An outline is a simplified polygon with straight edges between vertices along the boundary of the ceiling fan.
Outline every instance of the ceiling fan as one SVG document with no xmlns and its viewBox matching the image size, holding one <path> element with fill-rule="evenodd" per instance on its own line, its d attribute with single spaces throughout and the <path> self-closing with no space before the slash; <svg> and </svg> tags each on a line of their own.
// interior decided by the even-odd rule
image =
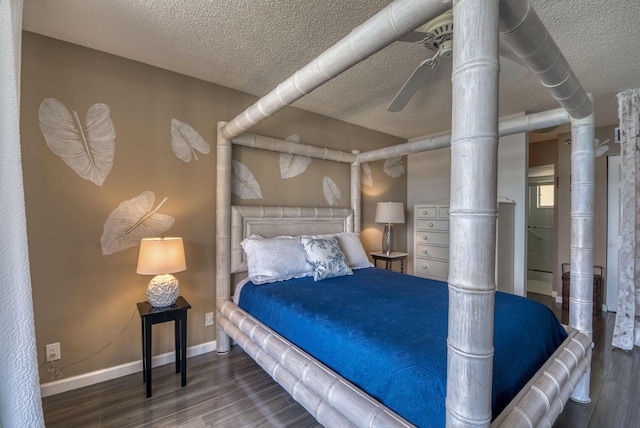
<svg viewBox="0 0 640 428">
<path fill-rule="evenodd" d="M 451 58 L 453 51 L 453 15 L 451 9 L 425 24 L 417 30 L 409 33 L 398 41 L 410 42 L 424 45 L 428 50 L 436 52 L 433 56 L 421 62 L 388 106 L 386 111 L 395 112 L 401 111 L 416 92 L 421 87 L 427 82 L 431 71 L 438 65 L 437 58 Z M 527 68 L 505 57 L 500 56 L 500 78 L 506 81 L 514 81 L 523 77 L 528 72 Z"/>
</svg>

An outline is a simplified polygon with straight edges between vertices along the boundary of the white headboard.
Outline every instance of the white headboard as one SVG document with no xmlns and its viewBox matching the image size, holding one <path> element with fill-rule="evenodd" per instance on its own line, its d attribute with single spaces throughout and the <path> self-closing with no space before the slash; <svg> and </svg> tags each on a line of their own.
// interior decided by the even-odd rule
<svg viewBox="0 0 640 428">
<path fill-rule="evenodd" d="M 352 209 L 344 208 L 290 207 L 236 206 L 232 206 L 231 221 L 231 273 L 247 271 L 247 267 L 244 252 L 240 244 L 245 237 L 256 234 L 266 237 L 285 235 L 293 236 L 336 233 L 354 230 L 354 215 Z"/>
</svg>

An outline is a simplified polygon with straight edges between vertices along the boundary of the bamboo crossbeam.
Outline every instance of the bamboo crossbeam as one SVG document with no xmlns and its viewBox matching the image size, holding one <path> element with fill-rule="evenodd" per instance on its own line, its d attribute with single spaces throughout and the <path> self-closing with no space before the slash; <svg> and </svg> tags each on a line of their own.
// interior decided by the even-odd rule
<svg viewBox="0 0 640 428">
<path fill-rule="evenodd" d="M 258 101 L 230 121 L 220 132 L 223 138 L 229 140 L 241 134 L 250 128 L 338 75 L 416 28 L 451 8 L 449 0 L 396 0 L 391 3 L 304 67 L 295 73 Z"/>
<path fill-rule="evenodd" d="M 286 153 L 339 162 L 350 163 L 355 162 L 355 155 L 351 153 L 300 143 L 293 142 L 249 133 L 244 133 L 232 139 L 234 144 L 282 153 Z"/>
<path fill-rule="evenodd" d="M 540 19 L 527 0 L 500 0 L 500 32 L 501 38 L 530 70 L 535 73 L 543 85 L 549 90 L 551 94 L 572 117 L 579 119 L 589 116 L 593 111 L 593 104 L 562 53 Z M 456 32 L 460 30 L 457 26 Z"/>
<path fill-rule="evenodd" d="M 451 143 L 451 133 L 437 135 L 418 137 L 401 144 L 395 146 L 372 150 L 358 154 L 357 159 L 361 162 L 369 162 L 399 156 L 450 147 Z M 560 108 L 539 113 L 535 113 L 520 117 L 499 120 L 499 136 L 505 136 L 523 132 L 528 132 L 553 126 L 565 124 L 570 122 L 570 116 L 564 109 Z"/>
<path fill-rule="evenodd" d="M 234 340 L 250 355 L 324 426 L 333 427 L 351 426 L 360 427 L 413 427 L 408 422 L 337 375 L 303 351 L 289 343 L 280 336 L 257 321 L 231 301 L 219 302 L 219 307 L 217 321 Z"/>
</svg>

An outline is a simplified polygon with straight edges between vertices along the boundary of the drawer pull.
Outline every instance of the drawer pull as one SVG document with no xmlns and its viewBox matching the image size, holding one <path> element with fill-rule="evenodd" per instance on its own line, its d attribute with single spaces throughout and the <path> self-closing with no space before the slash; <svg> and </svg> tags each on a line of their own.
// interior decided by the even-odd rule
<svg viewBox="0 0 640 428">
<path fill-rule="evenodd" d="M 428 254 L 428 250 L 426 249 L 424 249 L 423 252 L 424 254 Z"/>
<path fill-rule="evenodd" d="M 429 223 L 429 227 L 434 227 L 434 224 L 433 223 Z"/>
<path fill-rule="evenodd" d="M 423 240 L 428 240 L 428 236 L 426 235 L 424 235 L 423 238 Z"/>
<path fill-rule="evenodd" d="M 426 211 L 425 209 L 423 212 L 423 215 L 427 215 L 428 213 L 427 209 Z"/>
<path fill-rule="evenodd" d="M 426 264 L 424 264 L 423 267 L 424 270 L 428 270 L 428 265 Z"/>
</svg>

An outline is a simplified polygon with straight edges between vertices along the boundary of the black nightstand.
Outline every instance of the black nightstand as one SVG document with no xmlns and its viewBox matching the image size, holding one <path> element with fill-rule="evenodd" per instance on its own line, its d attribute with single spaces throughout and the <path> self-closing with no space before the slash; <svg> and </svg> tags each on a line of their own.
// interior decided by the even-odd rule
<svg viewBox="0 0 640 428">
<path fill-rule="evenodd" d="M 399 260 L 401 264 L 400 272 L 404 274 L 404 266 L 408 253 L 396 252 L 390 253 L 388 254 L 384 252 L 374 252 L 370 254 L 373 259 L 374 265 L 377 268 L 377 261 L 381 260 L 385 261 L 385 270 L 392 270 L 392 263 Z"/>
<path fill-rule="evenodd" d="M 187 311 L 192 306 L 180 295 L 172 306 L 156 308 L 152 306 L 147 301 L 137 303 L 137 307 L 141 318 L 142 330 L 143 372 L 143 379 L 146 384 L 146 392 L 147 398 L 151 397 L 151 381 L 152 357 L 151 353 L 152 347 L 152 325 L 169 321 L 174 321 L 175 333 L 176 373 L 181 373 L 181 387 L 186 386 L 186 360 L 187 338 Z"/>
</svg>

